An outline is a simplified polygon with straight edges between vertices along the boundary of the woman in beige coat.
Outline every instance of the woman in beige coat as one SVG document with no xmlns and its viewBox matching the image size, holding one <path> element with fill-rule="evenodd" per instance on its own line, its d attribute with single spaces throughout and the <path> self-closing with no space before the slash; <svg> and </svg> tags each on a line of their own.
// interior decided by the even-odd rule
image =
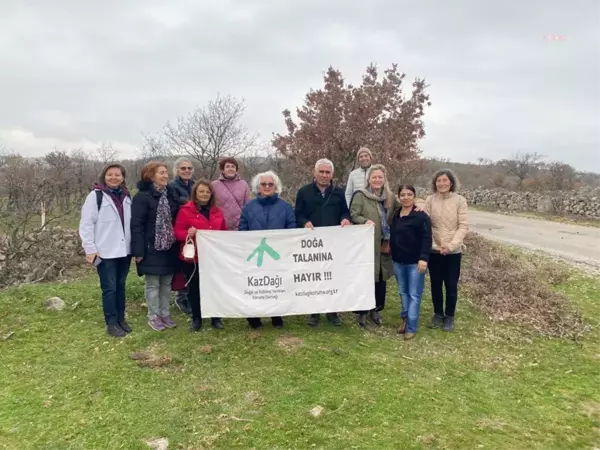
<svg viewBox="0 0 600 450">
<path fill-rule="evenodd" d="M 432 250 L 428 264 L 431 284 L 431 291 L 434 310 L 434 314 L 429 328 L 437 328 L 443 326 L 444 331 L 452 331 L 454 327 L 454 319 L 463 246 L 463 240 L 468 231 L 468 213 L 466 199 L 456 193 L 458 186 L 458 179 L 450 169 L 444 169 L 436 172 L 432 179 L 432 187 L 434 194 L 427 197 L 424 208 L 431 218 L 433 239 Z M 445 286 L 446 296 L 446 303 L 444 312 L 444 301 L 443 286 Z"/>
<path fill-rule="evenodd" d="M 352 222 L 356 224 L 370 224 L 374 226 L 374 248 L 375 258 L 374 262 L 375 292 L 376 307 L 370 311 L 371 319 L 375 325 L 381 325 L 382 321 L 379 312 L 385 308 L 386 282 L 394 273 L 390 245 L 390 233 L 389 218 L 391 213 L 398 207 L 399 203 L 389 188 L 387 180 L 386 170 L 383 165 L 372 165 L 367 173 L 367 186 L 355 192 L 350 203 L 350 213 Z M 366 323 L 367 311 L 358 311 L 358 325 L 363 328 Z"/>
</svg>

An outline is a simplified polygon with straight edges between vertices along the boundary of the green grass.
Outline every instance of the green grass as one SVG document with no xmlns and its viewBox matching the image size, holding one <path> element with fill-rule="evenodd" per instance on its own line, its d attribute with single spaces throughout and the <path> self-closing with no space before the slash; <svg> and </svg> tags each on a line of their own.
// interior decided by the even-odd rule
<svg viewBox="0 0 600 450">
<path fill-rule="evenodd" d="M 544 220 L 561 223 L 577 225 L 600 228 L 600 219 L 592 219 L 581 216 L 573 215 L 560 215 L 556 214 L 540 213 L 533 211 L 512 211 L 502 210 L 498 208 L 490 207 L 482 205 L 469 205 L 469 207 L 477 211 L 490 212 L 527 218 L 539 220 Z"/>
<path fill-rule="evenodd" d="M 346 314 L 344 326 L 338 329 L 324 322 L 318 329 L 308 329 L 301 317 L 287 318 L 284 330 L 274 330 L 267 324 L 263 333 L 250 333 L 245 320 L 225 320 L 226 330 L 189 334 L 186 321 L 177 310 L 178 329 L 157 333 L 146 326 L 142 283 L 132 272 L 128 289 L 128 313 L 135 332 L 122 341 L 109 338 L 104 332 L 97 279 L 91 274 L 73 283 L 28 286 L 0 293 L 0 449 L 147 449 L 144 439 L 167 436 L 171 449 L 208 448 L 244 449 L 248 448 L 507 449 L 588 449 L 599 445 L 600 355 L 598 332 L 598 281 L 577 276 L 558 288 L 580 307 L 594 329 L 578 343 L 537 337 L 527 330 L 490 322 L 465 302 L 459 302 L 456 332 L 449 334 L 423 327 L 413 342 L 405 342 L 396 335 L 399 307 L 394 283 L 390 283 L 383 328 L 360 331 Z M 173 358 L 170 364 L 155 368 L 141 368 L 127 355 L 144 349 Z M 58 313 L 46 312 L 40 304 L 46 297 L 59 295 L 69 307 Z M 428 293 L 421 314 L 423 325 L 432 313 Z M 318 404 L 325 409 L 319 418 L 308 414 Z M 9 340 L 2 340 L 11 330 L 14 334 Z"/>
</svg>

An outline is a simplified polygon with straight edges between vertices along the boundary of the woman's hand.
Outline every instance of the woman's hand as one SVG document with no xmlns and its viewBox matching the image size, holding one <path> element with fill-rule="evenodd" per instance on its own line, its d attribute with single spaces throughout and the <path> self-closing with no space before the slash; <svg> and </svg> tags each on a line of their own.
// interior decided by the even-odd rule
<svg viewBox="0 0 600 450">
<path fill-rule="evenodd" d="M 371 220 L 367 220 L 365 223 L 368 225 L 375 225 L 375 223 Z"/>
<path fill-rule="evenodd" d="M 450 252 L 447 247 L 442 247 L 440 250 L 440 254 L 445 256 L 449 254 Z"/>
<path fill-rule="evenodd" d="M 419 260 L 418 262 L 417 269 L 419 273 L 423 273 L 426 271 L 427 267 L 427 262 L 423 260 Z"/>
<path fill-rule="evenodd" d="M 135 257 L 134 260 L 136 263 L 140 263 L 143 259 L 143 257 Z"/>
<path fill-rule="evenodd" d="M 93 253 L 91 254 L 86 254 L 86 262 L 90 264 L 94 264 L 93 263 L 95 259 L 98 255 L 98 253 Z"/>
<path fill-rule="evenodd" d="M 188 237 L 194 237 L 197 231 L 198 230 L 194 227 L 192 227 L 188 229 Z"/>
</svg>

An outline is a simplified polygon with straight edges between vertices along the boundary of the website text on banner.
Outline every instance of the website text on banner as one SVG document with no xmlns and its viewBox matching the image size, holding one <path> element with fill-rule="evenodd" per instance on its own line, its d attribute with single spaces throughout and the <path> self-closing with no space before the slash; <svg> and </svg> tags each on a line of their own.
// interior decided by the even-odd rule
<svg viewBox="0 0 600 450">
<path fill-rule="evenodd" d="M 373 273 L 374 269 L 373 228 L 367 224 L 342 227 L 320 227 L 313 230 L 303 229 L 232 232 L 198 231 L 197 235 L 202 313 L 204 317 L 266 317 L 344 311 L 369 310 L 375 307 Z"/>
</svg>

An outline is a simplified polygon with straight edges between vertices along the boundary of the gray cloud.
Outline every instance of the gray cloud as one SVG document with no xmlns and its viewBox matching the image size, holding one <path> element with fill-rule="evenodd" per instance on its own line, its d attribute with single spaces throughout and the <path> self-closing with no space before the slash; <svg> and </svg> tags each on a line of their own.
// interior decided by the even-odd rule
<svg viewBox="0 0 600 450">
<path fill-rule="evenodd" d="M 501 2 L 462 1 L 405 3 L 390 0 L 362 1 L 285 1 L 265 0 L 252 5 L 242 1 L 221 2 L 217 5 L 179 0 L 169 3 L 142 0 L 91 2 L 64 0 L 55 2 L 4 0 L 0 5 L 0 142 L 26 154 L 39 154 L 54 147 L 92 147 L 108 139 L 126 153 L 132 153 L 141 140 L 141 133 L 157 132 L 166 121 L 188 112 L 222 92 L 245 98 L 248 106 L 245 123 L 267 140 L 273 132 L 284 132 L 281 110 L 300 106 L 308 89 L 321 87 L 323 71 L 330 65 L 342 70 L 347 80 L 357 83 L 370 61 L 384 68 L 396 61 L 411 79 L 416 76 L 428 78 L 433 105 L 425 116 L 427 136 L 421 145 L 426 155 L 464 161 L 484 157 L 495 159 L 506 157 L 517 150 L 542 152 L 550 159 L 561 159 L 583 170 L 600 171 L 600 138 L 597 131 L 600 114 L 599 4 L 593 0 L 567 4 L 561 1 Z"/>
</svg>

